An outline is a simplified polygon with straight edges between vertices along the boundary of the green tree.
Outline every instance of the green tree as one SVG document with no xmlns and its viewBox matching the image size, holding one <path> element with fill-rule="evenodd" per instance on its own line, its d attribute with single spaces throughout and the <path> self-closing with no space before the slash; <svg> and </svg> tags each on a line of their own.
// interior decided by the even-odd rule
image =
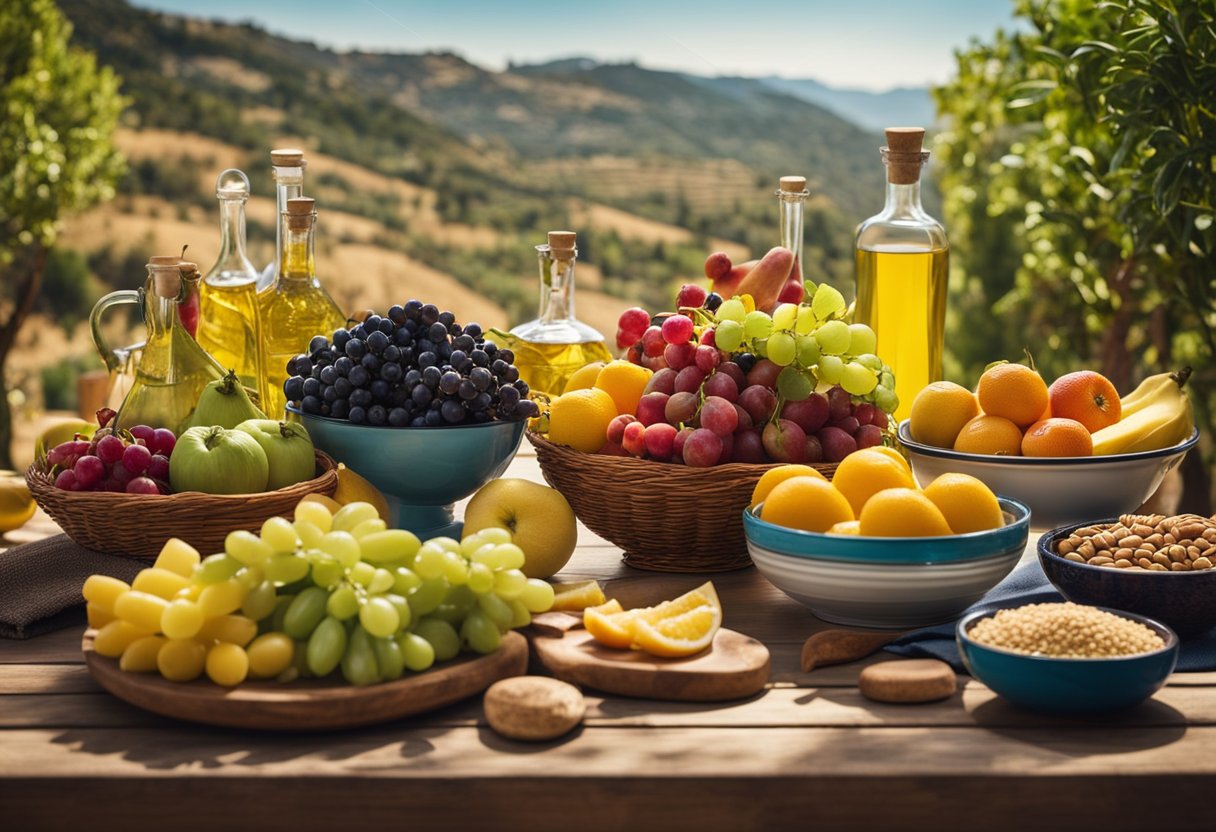
<svg viewBox="0 0 1216 832">
<path fill-rule="evenodd" d="M 948 337 L 954 375 L 973 380 L 987 362 L 1031 349 L 1045 377 L 1092 365 L 1126 391 L 1145 375 L 1185 364 L 1195 367 L 1191 390 L 1206 437 L 1213 431 L 1216 342 L 1216 104 L 1216 4 L 1169 0 L 1017 0 L 1017 13 L 1028 25 L 1012 33 L 998 32 L 989 43 L 975 43 L 957 56 L 958 76 L 934 94 L 948 125 L 936 142 L 947 223 L 955 246 L 953 319 Z M 1195 453 L 1188 460 L 1186 501 L 1191 509 L 1210 511 L 1210 476 Z"/>
<path fill-rule="evenodd" d="M 124 164 L 111 139 L 126 102 L 119 92 L 119 79 L 107 68 L 99 68 L 93 54 L 70 44 L 71 27 L 51 0 L 10 0 L 0 10 L 0 275 L 0 380 L 21 326 L 39 296 L 48 253 L 54 243 L 61 218 L 112 196 Z M 0 396 L 0 468 L 10 467 L 11 418 L 6 396 Z"/>
</svg>

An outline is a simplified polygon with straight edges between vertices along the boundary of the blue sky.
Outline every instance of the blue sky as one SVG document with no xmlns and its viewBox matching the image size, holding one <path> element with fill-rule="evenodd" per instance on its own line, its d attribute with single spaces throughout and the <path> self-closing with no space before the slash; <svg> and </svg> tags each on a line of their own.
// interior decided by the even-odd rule
<svg viewBox="0 0 1216 832">
<path fill-rule="evenodd" d="M 486 67 L 503 68 L 508 60 L 531 62 L 582 54 L 609 61 L 633 59 L 653 68 L 677 69 L 707 75 L 777 75 L 815 78 L 835 86 L 876 90 L 944 81 L 953 71 L 952 51 L 965 45 L 972 36 L 988 36 L 998 27 L 1012 25 L 1012 0 L 776 0 L 669 2 L 665 0 L 534 0 L 434 0 L 430 2 L 384 0 L 133 0 L 135 5 L 201 17 L 255 22 L 269 31 L 339 49 L 410 52 L 448 49 Z"/>
</svg>

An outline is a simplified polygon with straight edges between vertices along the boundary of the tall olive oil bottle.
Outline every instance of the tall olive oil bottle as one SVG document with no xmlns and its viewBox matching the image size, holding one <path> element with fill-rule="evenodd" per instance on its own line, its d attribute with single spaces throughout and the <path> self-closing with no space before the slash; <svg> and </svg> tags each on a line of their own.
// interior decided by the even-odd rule
<svg viewBox="0 0 1216 832">
<path fill-rule="evenodd" d="M 287 199 L 286 208 L 280 218 L 281 247 L 278 272 L 274 283 L 258 293 L 259 319 L 262 330 L 261 347 L 261 382 L 259 389 L 262 410 L 272 419 L 283 418 L 287 399 L 282 386 L 288 377 L 286 365 L 295 355 L 307 352 L 311 339 L 319 334 L 328 338 L 346 323 L 346 318 L 316 276 L 314 252 L 315 200 L 307 197 Z"/>
<path fill-rule="evenodd" d="M 221 248 L 217 260 L 202 281 L 200 319 L 197 338 L 201 346 L 223 366 L 234 371 L 242 384 L 249 389 L 258 390 L 261 374 L 259 343 L 261 336 L 257 307 L 257 281 L 260 274 L 246 255 L 245 205 L 250 193 L 249 181 L 242 171 L 228 168 L 218 176 L 215 188 L 221 214 Z"/>
<path fill-rule="evenodd" d="M 899 402 L 894 415 L 899 419 L 907 418 L 914 396 L 927 384 L 941 379 L 948 275 L 949 245 L 943 225 L 925 212 L 921 204 L 920 173 L 930 154 L 923 149 L 924 128 L 890 128 L 885 131 L 888 144 L 879 151 L 887 172 L 886 204 L 881 212 L 864 221 L 858 229 L 855 248 L 857 293 L 854 320 L 869 325 L 877 335 L 877 353 L 893 370 Z"/>
</svg>

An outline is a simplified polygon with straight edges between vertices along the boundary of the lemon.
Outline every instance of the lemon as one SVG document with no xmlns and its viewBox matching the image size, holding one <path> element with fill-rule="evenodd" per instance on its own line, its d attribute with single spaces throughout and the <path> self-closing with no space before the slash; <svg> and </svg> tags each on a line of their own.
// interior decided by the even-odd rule
<svg viewBox="0 0 1216 832">
<path fill-rule="evenodd" d="M 770 469 L 761 476 L 754 489 L 749 507 L 753 507 L 763 502 L 775 486 L 791 478 L 798 476 L 811 476 L 826 480 L 824 476 L 816 469 L 808 465 L 798 464 L 789 464 Z"/>
<path fill-rule="evenodd" d="M 574 390 L 551 401 L 549 413 L 549 438 L 552 442 L 568 446 L 585 453 L 595 453 L 605 444 L 608 424 L 618 415 L 617 407 L 609 393 L 597 388 Z"/>
<path fill-rule="evenodd" d="M 711 581 L 682 595 L 652 607 L 623 610 L 616 600 L 584 610 L 584 626 L 597 642 L 621 650 L 633 647 L 660 657 L 680 657 L 694 654 L 708 647 L 721 624 L 722 616 L 721 604 Z"/>
<path fill-rule="evenodd" d="M 352 470 L 346 467 L 344 463 L 338 463 L 338 485 L 331 499 L 341 505 L 356 502 L 367 502 L 375 507 L 381 519 L 390 520 L 390 509 L 386 499 L 380 491 L 366 479 Z"/>
<path fill-rule="evenodd" d="M 855 514 L 859 515 L 868 499 L 874 494 L 887 488 L 915 488 L 916 484 L 905 461 L 896 462 L 886 453 L 875 448 L 868 448 L 851 453 L 840 463 L 831 482 L 848 500 Z"/>
<path fill-rule="evenodd" d="M 653 372 L 648 369 L 624 360 L 614 360 L 605 366 L 599 373 L 593 386 L 604 391 L 611 397 L 615 405 L 617 414 L 636 414 L 638 403 Z"/>
<path fill-rule="evenodd" d="M 605 604 L 607 600 L 598 581 L 594 580 L 573 583 L 553 585 L 555 596 L 551 610 L 558 611 L 580 611 L 591 607 Z"/>
<path fill-rule="evenodd" d="M 605 362 L 598 361 L 588 363 L 573 373 L 566 383 L 563 393 L 579 389 L 585 389 L 593 387 L 601 370 L 606 366 Z"/>
<path fill-rule="evenodd" d="M 844 535 L 851 535 L 856 536 L 860 534 L 860 525 L 858 520 L 846 521 L 838 522 L 828 529 L 827 534 Z"/>
<path fill-rule="evenodd" d="M 944 516 L 934 503 L 920 491 L 910 488 L 890 488 L 879 492 L 868 499 L 859 518 L 859 532 L 861 536 L 882 537 L 918 537 L 951 535 L 952 531 Z"/>
<path fill-rule="evenodd" d="M 25 482 L 17 477 L 0 477 L 0 534 L 18 529 L 28 521 L 34 514 L 36 510 L 36 505 Z"/>
<path fill-rule="evenodd" d="M 761 519 L 790 528 L 823 533 L 838 523 L 855 519 L 855 515 L 847 498 L 830 483 L 823 479 L 810 476 L 796 476 L 776 485 L 765 499 L 761 511 Z"/>
<path fill-rule="evenodd" d="M 997 528 L 1004 524 L 1003 514 L 995 495 L 982 481 L 970 475 L 959 473 L 945 473 L 936 478 L 923 492 L 939 509 L 953 532 L 957 534 L 963 534 Z"/>
</svg>

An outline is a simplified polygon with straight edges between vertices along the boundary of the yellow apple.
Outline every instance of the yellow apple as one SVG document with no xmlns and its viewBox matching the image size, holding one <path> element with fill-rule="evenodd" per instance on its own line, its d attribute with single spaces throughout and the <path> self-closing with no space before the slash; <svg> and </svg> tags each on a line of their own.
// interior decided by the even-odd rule
<svg viewBox="0 0 1216 832">
<path fill-rule="evenodd" d="M 505 478 L 491 481 L 474 494 L 465 511 L 463 534 L 467 536 L 489 527 L 505 528 L 512 533 L 514 543 L 524 551 L 526 560 L 522 570 L 529 578 L 546 578 L 558 572 L 569 560 L 576 546 L 577 532 L 575 516 L 565 497 L 555 489 L 525 479 Z"/>
</svg>

